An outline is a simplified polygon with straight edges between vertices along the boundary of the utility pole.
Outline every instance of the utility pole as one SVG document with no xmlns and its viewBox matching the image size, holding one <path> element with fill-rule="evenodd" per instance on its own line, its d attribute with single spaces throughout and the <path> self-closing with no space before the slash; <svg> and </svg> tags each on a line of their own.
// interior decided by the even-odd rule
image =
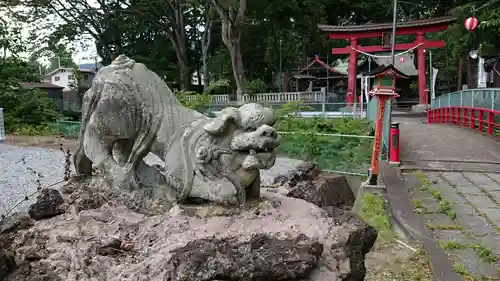
<svg viewBox="0 0 500 281">
<path fill-rule="evenodd" d="M 280 92 L 283 92 L 283 85 L 284 83 L 283 78 L 282 61 L 282 40 L 280 37 L 279 54 L 279 64 L 280 82 Z"/>
<path fill-rule="evenodd" d="M 393 67 L 395 64 L 395 52 L 396 34 L 396 28 L 397 10 L 397 0 L 394 0 L 393 3 L 393 19 L 392 30 L 392 34 L 391 39 L 392 37 L 391 56 L 391 60 Z"/>
</svg>

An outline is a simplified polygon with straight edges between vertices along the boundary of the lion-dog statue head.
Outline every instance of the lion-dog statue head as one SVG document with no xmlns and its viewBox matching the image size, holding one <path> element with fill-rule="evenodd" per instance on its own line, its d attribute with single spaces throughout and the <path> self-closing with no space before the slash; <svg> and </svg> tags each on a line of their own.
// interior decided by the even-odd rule
<svg viewBox="0 0 500 281">
<path fill-rule="evenodd" d="M 192 144 L 183 147 L 190 149 L 191 159 L 185 162 L 197 163 L 192 168 L 194 181 L 187 185 L 187 189 L 182 192 L 181 199 L 198 196 L 191 194 L 190 186 L 194 185 L 194 189 L 205 189 L 205 196 L 211 192 L 215 194 L 223 189 L 236 191 L 236 195 L 222 200 L 221 199 L 205 198 L 214 201 L 221 201 L 229 204 L 236 203 L 241 204 L 250 199 L 258 198 L 260 194 L 260 169 L 269 169 L 274 165 L 276 158 L 276 150 L 280 142 L 280 137 L 273 126 L 277 120 L 273 110 L 256 103 L 249 103 L 238 108 L 230 107 L 224 108 L 217 117 L 206 119 L 193 125 L 192 129 L 187 131 L 199 136 L 184 136 Z"/>
</svg>

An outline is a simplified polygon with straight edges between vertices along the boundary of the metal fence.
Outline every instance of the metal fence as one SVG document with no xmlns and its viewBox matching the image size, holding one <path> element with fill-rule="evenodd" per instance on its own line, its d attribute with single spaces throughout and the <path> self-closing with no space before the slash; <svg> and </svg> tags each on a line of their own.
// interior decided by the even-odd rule
<svg viewBox="0 0 500 281">
<path fill-rule="evenodd" d="M 469 107 L 478 108 L 482 108 L 494 110 L 500 110 L 500 88 L 485 88 L 481 89 L 474 89 L 458 91 L 443 95 L 437 97 L 431 101 L 431 109 L 437 108 L 455 106 Z"/>
<path fill-rule="evenodd" d="M 56 122 L 55 126 L 56 132 L 63 135 L 68 138 L 74 139 L 78 138 L 81 124 L 81 122 L 69 121 L 63 121 L 61 120 Z"/>
</svg>

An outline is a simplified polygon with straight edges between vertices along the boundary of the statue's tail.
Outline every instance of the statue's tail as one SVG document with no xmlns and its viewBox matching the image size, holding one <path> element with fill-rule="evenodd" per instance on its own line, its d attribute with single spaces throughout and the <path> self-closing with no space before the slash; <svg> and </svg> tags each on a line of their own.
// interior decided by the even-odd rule
<svg viewBox="0 0 500 281">
<path fill-rule="evenodd" d="M 92 113 L 96 107 L 99 96 L 98 92 L 91 88 L 85 94 L 83 99 L 82 110 L 82 120 L 80 128 L 79 136 L 76 149 L 73 155 L 73 160 L 75 168 L 77 175 L 92 175 L 92 162 L 86 155 L 84 149 L 84 144 L 86 127 Z"/>
</svg>

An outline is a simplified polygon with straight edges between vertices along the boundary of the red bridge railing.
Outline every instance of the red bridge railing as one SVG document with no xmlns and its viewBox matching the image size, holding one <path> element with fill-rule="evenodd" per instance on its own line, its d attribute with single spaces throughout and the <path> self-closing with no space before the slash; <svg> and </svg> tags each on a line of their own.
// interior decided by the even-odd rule
<svg viewBox="0 0 500 281">
<path fill-rule="evenodd" d="M 500 125 L 500 111 L 484 108 L 478 108 L 463 106 L 450 106 L 444 107 L 434 108 L 427 111 L 427 115 L 428 123 L 440 123 L 451 124 L 474 129 L 482 133 L 484 132 L 496 137 L 499 137 Z"/>
</svg>

